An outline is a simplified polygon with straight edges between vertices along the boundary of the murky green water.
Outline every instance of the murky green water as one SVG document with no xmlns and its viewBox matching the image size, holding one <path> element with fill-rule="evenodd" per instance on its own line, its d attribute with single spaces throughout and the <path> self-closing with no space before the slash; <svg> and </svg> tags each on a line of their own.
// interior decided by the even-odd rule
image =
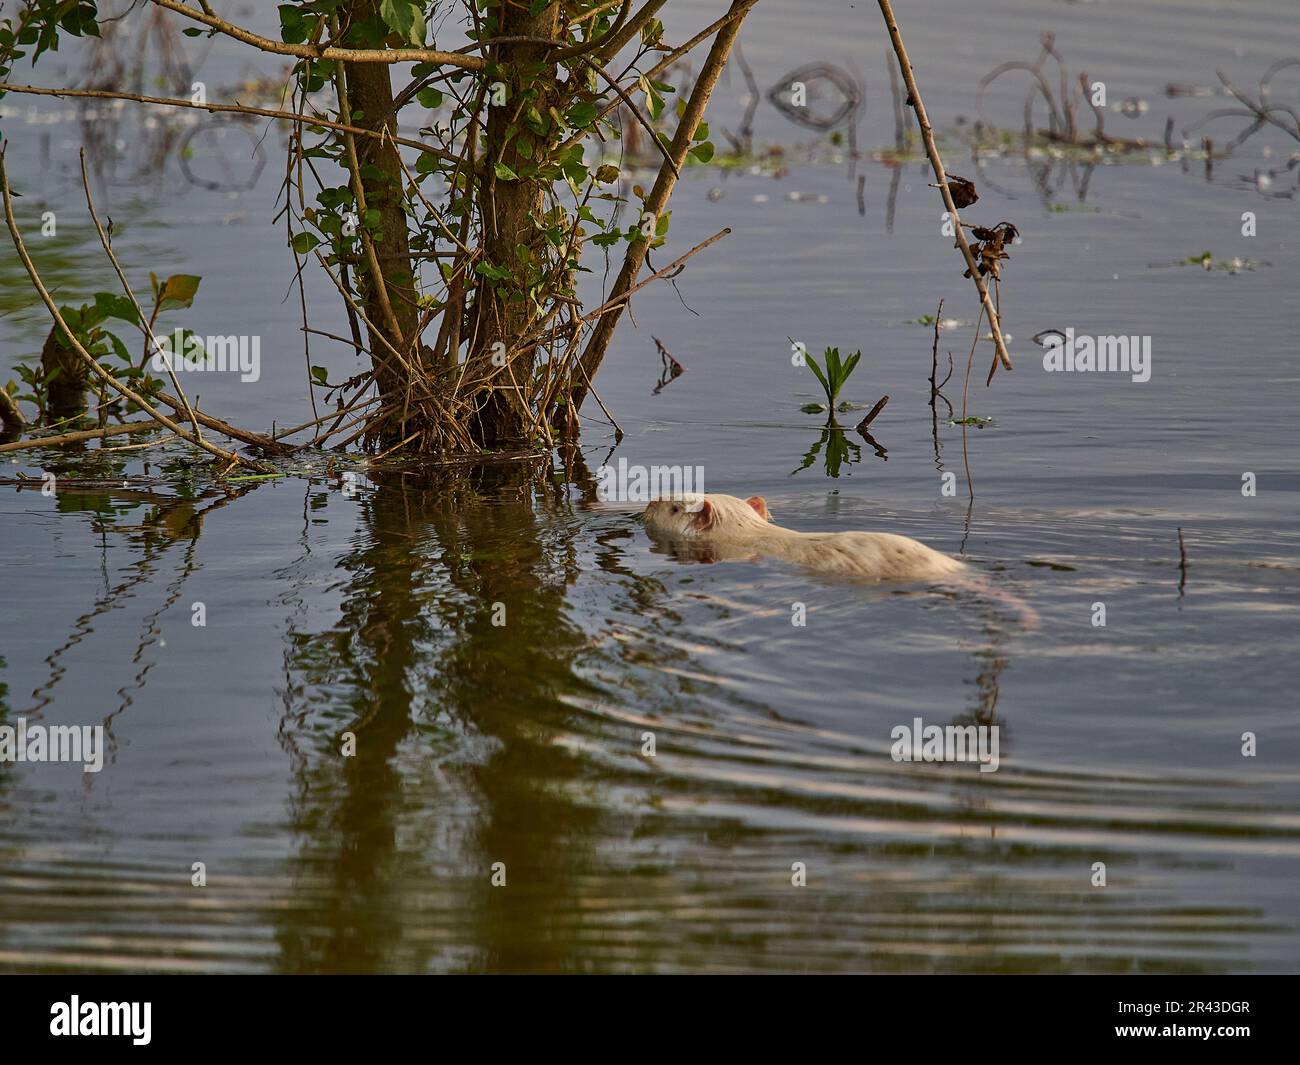
<svg viewBox="0 0 1300 1065">
<path fill-rule="evenodd" d="M 1165 96 L 1165 84 L 1217 86 L 1216 66 L 1252 92 L 1270 63 L 1300 54 L 1300 25 L 1290 1 L 1112 3 L 903 1 L 897 11 L 953 171 L 977 179 L 984 199 L 966 217 L 1020 227 L 1001 295 L 1017 369 L 984 388 L 987 352 L 977 354 L 967 412 L 994 422 L 967 435 L 975 501 L 967 506 L 961 432 L 927 407 L 932 315 L 941 296 L 957 371 L 945 392 L 958 408 L 975 309 L 921 163 L 885 164 L 895 137 L 881 21 L 872 3 L 761 4 L 741 43 L 762 91 L 812 61 L 858 68 L 867 88 L 855 164 L 760 100 L 753 118 L 755 144 L 785 146 L 783 169 L 691 172 L 674 200 L 672 251 L 733 227 L 671 287 L 647 289 L 618 336 L 597 386 L 627 435 L 618 447 L 593 406 L 581 453 L 455 474 L 415 469 L 360 478 L 352 493 L 312 458 L 301 476 L 229 488 L 216 487 L 181 449 L 2 456 L 0 710 L 5 722 L 106 725 L 106 766 L 0 765 L 0 968 L 12 970 L 287 971 L 1294 971 L 1300 958 L 1300 767 L 1296 433 L 1297 138 L 1265 128 L 1214 165 L 1157 147 L 1094 167 L 1054 156 L 974 159 L 961 146 L 980 78 L 1004 60 L 1035 60 L 1040 30 L 1053 30 L 1067 64 L 1148 109 L 1106 113 L 1107 132 L 1161 142 L 1227 102 L 1222 96 Z M 195 186 L 126 110 L 99 161 L 101 204 L 118 222 L 115 246 L 132 271 L 202 273 L 192 328 L 263 336 L 262 381 L 204 380 L 204 407 L 254 427 L 306 420 L 302 342 L 283 235 L 271 231 L 278 136 L 251 191 L 250 137 L 214 122 L 190 140 L 190 171 L 224 187 Z M 765 495 L 778 521 L 796 528 L 896 530 L 969 559 L 988 582 L 1030 603 L 1042 620 L 1031 632 L 982 599 L 820 580 L 778 563 L 687 564 L 655 550 L 627 507 L 597 501 L 593 473 L 621 456 L 630 463 L 703 465 L 708 490 Z M 80 201 L 74 107 L 12 96 L 1 105 L 26 225 L 55 209 L 60 237 L 34 250 L 67 301 L 110 286 Z M 803 457 L 821 439 L 811 375 L 789 365 L 789 338 L 865 352 L 847 398 L 890 403 L 837 479 Z M 1032 334 L 1068 326 L 1081 333 L 1152 336 L 1152 377 L 1045 373 Z M 999 725 L 1001 768 L 894 762 L 890 732 L 914 719 Z M 0 368 L 33 355 L 48 327 L 11 258 L 0 252 Z M 738 69 L 719 93 L 713 128 L 739 126 L 746 88 Z M 325 278 L 308 277 L 310 306 L 326 331 L 342 332 Z M 198 70 L 223 85 L 252 76 L 218 46 Z M 1228 117 L 1190 135 L 1225 145 L 1250 123 Z M 1300 67 L 1276 76 L 1273 97 L 1300 110 Z M 313 361 L 350 373 L 352 354 L 313 340 Z M 1020 90 L 987 101 L 1004 126 L 1019 124 Z M 686 368 L 661 391 L 656 336 Z M 689 2 L 671 35 L 704 24 L 715 7 Z M 1171 264 L 1207 250 L 1240 272 Z M 56 496 L 11 481 L 59 473 Z M 191 887 L 192 863 L 206 863 L 207 887 Z"/>
</svg>

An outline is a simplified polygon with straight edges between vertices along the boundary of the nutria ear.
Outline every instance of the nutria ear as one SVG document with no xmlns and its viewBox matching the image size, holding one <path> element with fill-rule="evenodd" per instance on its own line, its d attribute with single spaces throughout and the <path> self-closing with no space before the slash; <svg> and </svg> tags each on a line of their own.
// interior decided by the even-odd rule
<svg viewBox="0 0 1300 1065">
<path fill-rule="evenodd" d="M 760 496 L 751 496 L 745 501 L 765 521 L 773 521 L 764 498 Z"/>
<path fill-rule="evenodd" d="M 694 526 L 697 530 L 706 530 L 713 526 L 716 516 L 712 502 L 706 499 L 700 503 L 698 511 L 695 512 L 693 520 Z"/>
</svg>

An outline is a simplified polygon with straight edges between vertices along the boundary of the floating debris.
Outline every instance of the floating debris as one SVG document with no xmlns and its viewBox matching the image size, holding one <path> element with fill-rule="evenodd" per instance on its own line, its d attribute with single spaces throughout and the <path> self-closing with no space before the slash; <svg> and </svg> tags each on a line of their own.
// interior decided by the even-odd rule
<svg viewBox="0 0 1300 1065">
<path fill-rule="evenodd" d="M 1197 255 L 1193 255 L 1166 263 L 1154 263 L 1149 265 L 1153 268 L 1163 268 L 1169 266 L 1201 266 L 1206 272 L 1218 270 L 1231 274 L 1254 270 L 1258 267 L 1272 265 L 1267 262 L 1238 256 L 1224 260 L 1216 260 L 1212 253 L 1208 250 Z"/>
</svg>

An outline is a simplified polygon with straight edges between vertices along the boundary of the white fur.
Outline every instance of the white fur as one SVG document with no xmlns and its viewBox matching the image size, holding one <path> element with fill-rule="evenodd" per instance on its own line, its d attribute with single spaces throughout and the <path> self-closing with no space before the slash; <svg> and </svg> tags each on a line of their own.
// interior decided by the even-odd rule
<svg viewBox="0 0 1300 1065">
<path fill-rule="evenodd" d="M 753 503 L 727 495 L 711 494 L 691 500 L 657 500 L 647 506 L 644 517 L 645 527 L 652 538 L 673 544 L 690 556 L 714 561 L 762 557 L 778 558 L 824 572 L 881 580 L 933 580 L 964 572 L 966 565 L 907 537 L 885 533 L 850 532 L 832 533 L 802 533 L 772 524 L 761 499 Z"/>
</svg>

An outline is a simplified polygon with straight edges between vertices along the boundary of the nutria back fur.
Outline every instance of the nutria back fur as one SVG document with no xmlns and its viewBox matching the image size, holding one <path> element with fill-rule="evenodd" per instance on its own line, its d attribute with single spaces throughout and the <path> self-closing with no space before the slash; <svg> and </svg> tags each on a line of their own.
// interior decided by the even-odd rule
<svg viewBox="0 0 1300 1065">
<path fill-rule="evenodd" d="M 686 548 L 685 553 L 709 560 L 731 560 L 760 557 L 781 558 L 819 571 L 876 580 L 934 580 L 964 572 L 965 565 L 910 538 L 893 534 L 860 532 L 802 533 L 775 525 L 761 496 L 743 500 L 729 495 L 711 494 L 702 496 L 653 501 L 647 507 L 643 518 L 647 532 L 656 540 Z"/>
</svg>

